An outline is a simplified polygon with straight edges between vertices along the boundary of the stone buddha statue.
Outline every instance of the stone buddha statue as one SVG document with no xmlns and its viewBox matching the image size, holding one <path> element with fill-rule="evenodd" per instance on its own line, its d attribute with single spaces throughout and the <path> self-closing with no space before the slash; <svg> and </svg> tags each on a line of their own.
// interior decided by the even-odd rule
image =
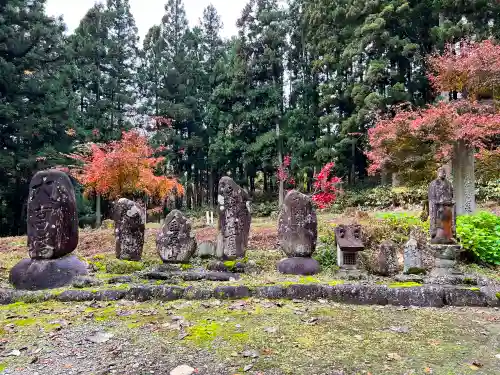
<svg viewBox="0 0 500 375">
<path fill-rule="evenodd" d="M 445 168 L 438 168 L 438 177 L 430 183 L 428 192 L 429 202 L 430 229 L 431 241 L 432 244 L 455 244 L 455 204 L 453 194 L 453 185 L 447 180 Z"/>
</svg>

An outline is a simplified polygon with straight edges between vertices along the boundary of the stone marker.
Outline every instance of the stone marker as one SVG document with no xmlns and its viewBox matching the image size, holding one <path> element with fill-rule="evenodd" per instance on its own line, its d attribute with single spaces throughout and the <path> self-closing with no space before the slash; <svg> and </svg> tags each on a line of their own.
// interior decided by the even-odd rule
<svg viewBox="0 0 500 375">
<path fill-rule="evenodd" d="M 248 193 L 240 187 L 229 177 L 225 176 L 219 181 L 218 192 L 218 207 L 219 213 L 217 247 L 217 257 L 230 260 L 244 258 L 248 242 L 251 219 L 249 205 L 250 205 Z"/>
<path fill-rule="evenodd" d="M 52 259 L 61 257 L 74 251 L 78 243 L 78 219 L 74 189 L 69 177 L 65 173 L 55 170 L 37 172 L 30 182 L 27 213 L 27 230 L 29 254 L 32 259 Z"/>
<path fill-rule="evenodd" d="M 156 240 L 157 252 L 164 263 L 188 263 L 189 261 L 196 251 L 196 242 L 194 236 L 191 232 L 191 224 L 187 218 L 178 210 L 173 210 L 167 215 L 163 226 L 157 236 Z"/>
<path fill-rule="evenodd" d="M 200 243 L 199 243 L 197 247 L 197 253 L 196 255 L 201 258 L 211 258 L 216 256 L 216 248 L 215 244 L 211 241 L 205 241 Z"/>
<path fill-rule="evenodd" d="M 31 259 L 24 259 L 12 268 L 8 279 L 16 288 L 34 290 L 55 288 L 70 284 L 75 277 L 87 275 L 87 265 L 74 256 L 68 254 L 74 251 L 78 243 L 78 221 L 74 188 L 68 176 L 62 172 L 55 170 L 39 171 L 33 177 L 29 186 L 27 225 L 29 255 Z"/>
<path fill-rule="evenodd" d="M 384 276 L 392 276 L 397 274 L 399 267 L 397 255 L 397 246 L 393 241 L 389 240 L 384 240 L 379 246 L 378 250 L 376 254 L 375 265 L 375 273 Z"/>
<path fill-rule="evenodd" d="M 118 259 L 126 260 L 141 261 L 144 242 L 145 222 L 145 214 L 142 209 L 137 203 L 125 198 L 121 198 L 115 203 L 114 210 L 115 231 L 116 243 L 115 252 Z"/>
<path fill-rule="evenodd" d="M 278 271 L 285 274 L 308 275 L 318 273 L 320 268 L 319 263 L 311 257 L 316 249 L 317 233 L 317 217 L 311 200 L 308 196 L 296 191 L 291 191 L 286 195 L 278 220 L 278 242 L 281 249 L 289 258 L 278 262 Z"/>
<path fill-rule="evenodd" d="M 425 273 L 425 269 L 423 266 L 422 256 L 422 252 L 420 248 L 417 240 L 415 237 L 415 232 L 411 231 L 409 240 L 404 247 L 404 265 L 403 274 L 420 274 Z"/>
</svg>

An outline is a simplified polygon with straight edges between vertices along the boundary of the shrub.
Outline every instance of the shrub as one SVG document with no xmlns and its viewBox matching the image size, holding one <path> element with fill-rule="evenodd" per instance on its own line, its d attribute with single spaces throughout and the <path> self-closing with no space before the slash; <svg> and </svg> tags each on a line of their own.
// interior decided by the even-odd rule
<svg viewBox="0 0 500 375">
<path fill-rule="evenodd" d="M 323 269 L 334 269 L 337 265 L 337 254 L 336 249 L 334 227 L 329 224 L 320 224 L 318 230 L 318 245 L 316 251 L 313 256 L 320 264 Z"/>
<path fill-rule="evenodd" d="M 500 216 L 487 212 L 479 212 L 473 215 L 466 215 L 457 217 L 457 235 L 460 240 L 461 244 L 464 248 L 472 253 L 475 257 L 483 262 L 491 264 L 500 265 Z"/>
<path fill-rule="evenodd" d="M 252 205 L 252 215 L 256 217 L 267 217 L 272 216 L 273 213 L 278 211 L 279 207 L 278 208 L 278 203 L 277 201 L 273 201 L 271 202 L 261 203 L 254 205 Z"/>
<path fill-rule="evenodd" d="M 491 181 L 487 183 L 476 186 L 476 199 L 479 201 L 487 201 L 500 202 L 500 180 L 495 181 Z"/>
</svg>

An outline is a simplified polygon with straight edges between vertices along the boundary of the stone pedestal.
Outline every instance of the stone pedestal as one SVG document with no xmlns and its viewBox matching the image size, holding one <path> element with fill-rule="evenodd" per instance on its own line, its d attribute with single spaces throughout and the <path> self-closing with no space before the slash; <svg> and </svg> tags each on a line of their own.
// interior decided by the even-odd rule
<svg viewBox="0 0 500 375">
<path fill-rule="evenodd" d="M 14 266 L 10 272 L 9 281 L 16 289 L 31 290 L 37 290 L 58 288 L 72 283 L 73 279 L 78 276 L 83 276 L 88 274 L 86 264 L 78 259 L 74 254 L 55 259 L 24 259 Z"/>
<path fill-rule="evenodd" d="M 434 267 L 431 271 L 430 276 L 432 277 L 452 275 L 461 273 L 455 269 L 457 256 L 461 249 L 460 245 L 430 245 L 435 255 L 435 263 Z"/>
<path fill-rule="evenodd" d="M 474 150 L 466 145 L 463 141 L 459 141 L 454 147 L 452 163 L 452 169 L 453 183 L 455 191 L 456 215 L 472 214 L 475 210 L 475 186 L 474 163 Z"/>
<path fill-rule="evenodd" d="M 320 265 L 315 259 L 308 257 L 292 257 L 290 258 L 286 258 L 280 261 L 277 266 L 279 272 L 283 274 L 300 275 L 313 275 L 319 273 L 320 269 Z"/>
</svg>

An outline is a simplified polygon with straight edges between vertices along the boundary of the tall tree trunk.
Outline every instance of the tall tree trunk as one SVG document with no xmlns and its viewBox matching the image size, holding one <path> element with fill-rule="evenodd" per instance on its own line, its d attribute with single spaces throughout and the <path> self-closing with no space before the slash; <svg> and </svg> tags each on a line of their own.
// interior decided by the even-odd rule
<svg viewBox="0 0 500 375">
<path fill-rule="evenodd" d="M 96 195 L 96 228 L 99 228 L 101 225 L 101 196 L 98 192 Z"/>
</svg>

